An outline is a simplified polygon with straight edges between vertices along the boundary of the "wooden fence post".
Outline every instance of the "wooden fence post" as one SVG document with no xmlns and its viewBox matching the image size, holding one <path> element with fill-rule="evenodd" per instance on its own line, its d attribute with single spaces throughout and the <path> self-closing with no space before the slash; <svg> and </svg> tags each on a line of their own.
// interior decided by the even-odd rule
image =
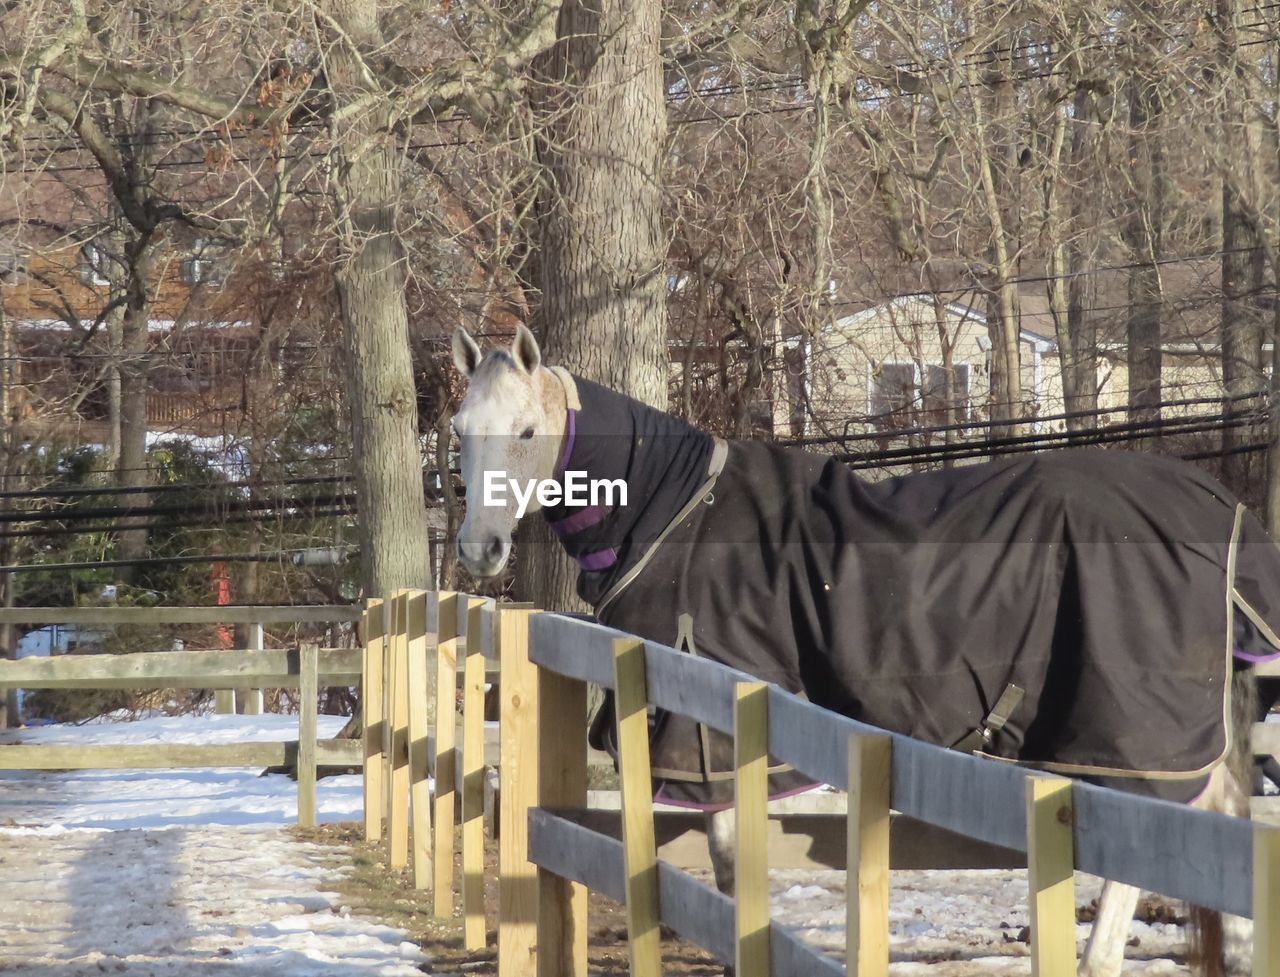
<svg viewBox="0 0 1280 977">
<path fill-rule="evenodd" d="M 452 917 L 455 813 L 457 768 L 456 743 L 457 702 L 456 696 L 459 623 L 459 601 L 457 593 L 439 592 L 437 605 L 436 678 L 437 699 L 436 703 L 434 839 L 435 870 L 433 912 L 436 918 L 446 919 Z"/>
<path fill-rule="evenodd" d="M 261 715 L 263 711 L 263 689 L 258 688 L 244 690 L 244 715 Z M 248 650 L 262 651 L 265 647 L 264 636 L 264 628 L 261 623 L 256 622 L 249 624 L 249 637 Z"/>
<path fill-rule="evenodd" d="M 1253 826 L 1253 977 L 1280 977 L 1280 827 L 1256 822 Z"/>
<path fill-rule="evenodd" d="M 297 763 L 298 809 L 298 822 L 301 827 L 314 827 L 317 819 L 317 727 L 318 697 L 318 645 L 309 642 L 301 645 L 299 657 L 300 682 Z"/>
<path fill-rule="evenodd" d="M 1030 775 L 1026 782 L 1026 810 L 1032 970 L 1033 977 L 1074 977 L 1076 970 L 1073 823 L 1072 786 L 1070 780 Z"/>
<path fill-rule="evenodd" d="M 617 714 L 626 900 L 631 977 L 661 977 L 660 914 L 650 759 L 644 642 L 639 639 L 614 639 L 615 706 Z"/>
<path fill-rule="evenodd" d="M 891 766 L 892 739 L 887 736 L 852 734 L 848 742 L 847 880 L 847 944 L 849 957 L 857 964 L 849 969 L 862 977 L 887 977 L 889 960 L 890 809 L 892 771 Z"/>
<path fill-rule="evenodd" d="M 735 805 L 736 821 L 734 878 L 735 882 L 735 967 L 738 977 L 769 977 L 770 967 L 768 845 L 768 684 L 761 682 L 740 682 L 735 685 L 734 724 Z"/>
<path fill-rule="evenodd" d="M 498 606 L 497 634 L 501 676 L 499 842 L 499 934 L 498 977 L 532 977 L 536 974 L 537 940 L 537 869 L 528 859 L 528 809 L 537 803 L 538 784 L 537 719 L 538 715 L 536 667 L 528 659 L 529 617 L 535 612 L 526 607 Z"/>
<path fill-rule="evenodd" d="M 405 676 L 407 693 L 407 738 L 409 797 L 414 886 L 421 890 L 430 890 L 433 877 L 433 857 L 431 827 L 431 793 L 428 768 L 430 728 L 428 720 L 428 675 L 430 653 L 427 626 L 427 591 L 411 590 L 405 594 L 404 617 Z"/>
<path fill-rule="evenodd" d="M 483 949 L 486 944 L 486 925 L 484 895 L 484 802 L 485 746 L 484 712 L 485 660 L 481 637 L 481 617 L 486 600 L 472 596 L 467 602 L 466 651 L 464 674 L 462 785 L 462 898 L 464 914 L 464 943 L 467 950 Z"/>
<path fill-rule="evenodd" d="M 404 869 L 408 864 L 410 771 L 408 764 L 408 661 L 406 628 L 407 612 L 407 590 L 400 589 L 391 598 L 388 677 L 387 681 L 389 728 L 390 732 L 387 819 L 387 838 L 389 865 L 392 870 Z"/>
<path fill-rule="evenodd" d="M 538 674 L 538 807 L 585 808 L 587 801 L 587 684 L 540 668 Z M 588 895 L 586 887 L 538 868 L 538 977 L 587 977 L 588 943 Z"/>
<path fill-rule="evenodd" d="M 364 747 L 364 804 L 365 840 L 369 842 L 382 840 L 385 794 L 384 774 L 387 757 L 387 728 L 384 699 L 385 673 L 384 647 L 386 631 L 385 608 L 382 598 L 367 599 L 362 618 L 363 649 L 361 697 L 360 702 L 363 715 Z"/>
</svg>

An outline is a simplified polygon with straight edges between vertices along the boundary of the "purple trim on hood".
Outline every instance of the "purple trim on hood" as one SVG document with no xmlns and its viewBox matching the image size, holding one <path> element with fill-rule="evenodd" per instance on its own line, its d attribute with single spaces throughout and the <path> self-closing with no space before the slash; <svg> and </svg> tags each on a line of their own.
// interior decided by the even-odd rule
<svg viewBox="0 0 1280 977">
<path fill-rule="evenodd" d="M 618 555 L 615 548 L 606 549 L 584 554 L 576 558 L 579 565 L 584 571 L 598 571 L 610 568 L 617 563 Z"/>
<path fill-rule="evenodd" d="M 1257 655 L 1238 650 L 1233 650 L 1233 656 L 1237 659 L 1251 663 L 1263 663 L 1273 661 L 1280 657 L 1280 650 L 1266 655 Z"/>
<path fill-rule="evenodd" d="M 555 478 L 558 480 L 562 479 L 573 451 L 576 433 L 576 410 L 568 409 L 567 414 L 565 441 L 555 469 Z"/>
<path fill-rule="evenodd" d="M 600 505 L 593 505 L 577 511 L 561 520 L 551 523 L 551 528 L 560 538 L 577 533 L 601 522 L 611 512 L 611 507 Z"/>
</svg>

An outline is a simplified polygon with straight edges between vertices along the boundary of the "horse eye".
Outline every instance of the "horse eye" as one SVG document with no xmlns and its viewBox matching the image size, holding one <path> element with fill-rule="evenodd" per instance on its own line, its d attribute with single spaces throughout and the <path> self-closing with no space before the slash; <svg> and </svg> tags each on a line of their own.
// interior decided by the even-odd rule
<svg viewBox="0 0 1280 977">
<path fill-rule="evenodd" d="M 520 436 L 522 440 L 527 440 L 532 438 L 535 432 L 533 427 L 528 427 L 522 432 Z"/>
</svg>

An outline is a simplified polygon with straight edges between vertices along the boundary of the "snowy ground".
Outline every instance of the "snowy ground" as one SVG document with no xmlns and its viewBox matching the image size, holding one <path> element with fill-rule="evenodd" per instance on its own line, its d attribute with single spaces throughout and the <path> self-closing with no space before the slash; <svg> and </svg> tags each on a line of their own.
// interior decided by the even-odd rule
<svg viewBox="0 0 1280 977">
<path fill-rule="evenodd" d="M 195 975 L 199 977 L 408 977 L 429 969 L 420 951 L 394 930 L 349 914 L 336 894 L 326 892 L 321 849 L 292 840 L 282 829 L 296 820 L 296 784 L 282 776 L 260 777 L 255 769 L 209 771 L 88 771 L 51 774 L 0 773 L 0 976 L 7 977 Z M 894 977 L 972 977 L 1030 973 L 1026 947 L 1017 937 L 1027 923 L 1025 872 L 897 872 L 892 878 L 891 951 Z M 207 716 L 23 730 L 3 741 L 130 743 L 154 741 L 207 743 L 295 737 L 296 718 Z M 834 872 L 774 872 L 773 915 L 821 947 L 844 953 L 844 876 Z M 1174 925 L 1135 923 L 1125 974 L 1159 975 L 1188 973 L 1170 959 L 1183 937 Z M 320 820 L 358 820 L 361 815 L 360 782 L 355 776 L 322 779 L 319 790 Z M 1098 893 L 1098 881 L 1078 876 L 1077 897 L 1083 904 Z M 333 735 L 343 720 L 320 716 L 322 736 Z M 1089 927 L 1078 926 L 1081 947 Z"/>
<path fill-rule="evenodd" d="M 89 771 L 49 774 L 0 773 L 0 975 L 28 977 L 204 975 L 324 975 L 334 977 L 419 977 L 424 957 L 396 931 L 350 915 L 335 893 L 325 892 L 321 848 L 292 840 L 282 829 L 296 820 L 296 785 L 284 775 L 259 776 L 256 770 L 227 769 L 195 771 Z M 296 716 L 209 717 L 26 729 L 7 741 L 126 743 L 155 741 L 208 743 L 296 738 Z M 319 790 L 320 819 L 326 821 L 359 819 L 361 808 L 359 777 L 322 779 Z M 335 734 L 343 720 L 320 716 L 322 737 Z"/>
</svg>

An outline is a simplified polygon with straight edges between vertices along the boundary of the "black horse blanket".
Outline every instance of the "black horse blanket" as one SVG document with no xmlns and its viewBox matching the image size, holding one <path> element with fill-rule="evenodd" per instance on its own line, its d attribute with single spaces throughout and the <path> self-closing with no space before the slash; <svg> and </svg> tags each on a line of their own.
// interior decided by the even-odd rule
<svg viewBox="0 0 1280 977">
<path fill-rule="evenodd" d="M 574 432 L 561 466 L 629 480 L 627 510 L 544 510 L 566 546 L 583 565 L 578 587 L 604 624 L 675 645 L 681 614 L 692 616 L 695 652 L 761 677 L 853 718 L 914 737 L 1177 800 L 1190 799 L 1229 747 L 1231 668 L 1280 652 L 1280 552 L 1260 525 L 1222 486 L 1193 465 L 1148 455 L 1086 450 L 1036 455 L 868 483 L 831 458 L 760 443 L 731 443 L 723 454 L 709 435 L 580 379 Z M 731 801 L 731 747 L 726 739 L 675 716 L 660 718 L 651 748 L 655 772 L 668 799 L 711 805 Z"/>
</svg>

